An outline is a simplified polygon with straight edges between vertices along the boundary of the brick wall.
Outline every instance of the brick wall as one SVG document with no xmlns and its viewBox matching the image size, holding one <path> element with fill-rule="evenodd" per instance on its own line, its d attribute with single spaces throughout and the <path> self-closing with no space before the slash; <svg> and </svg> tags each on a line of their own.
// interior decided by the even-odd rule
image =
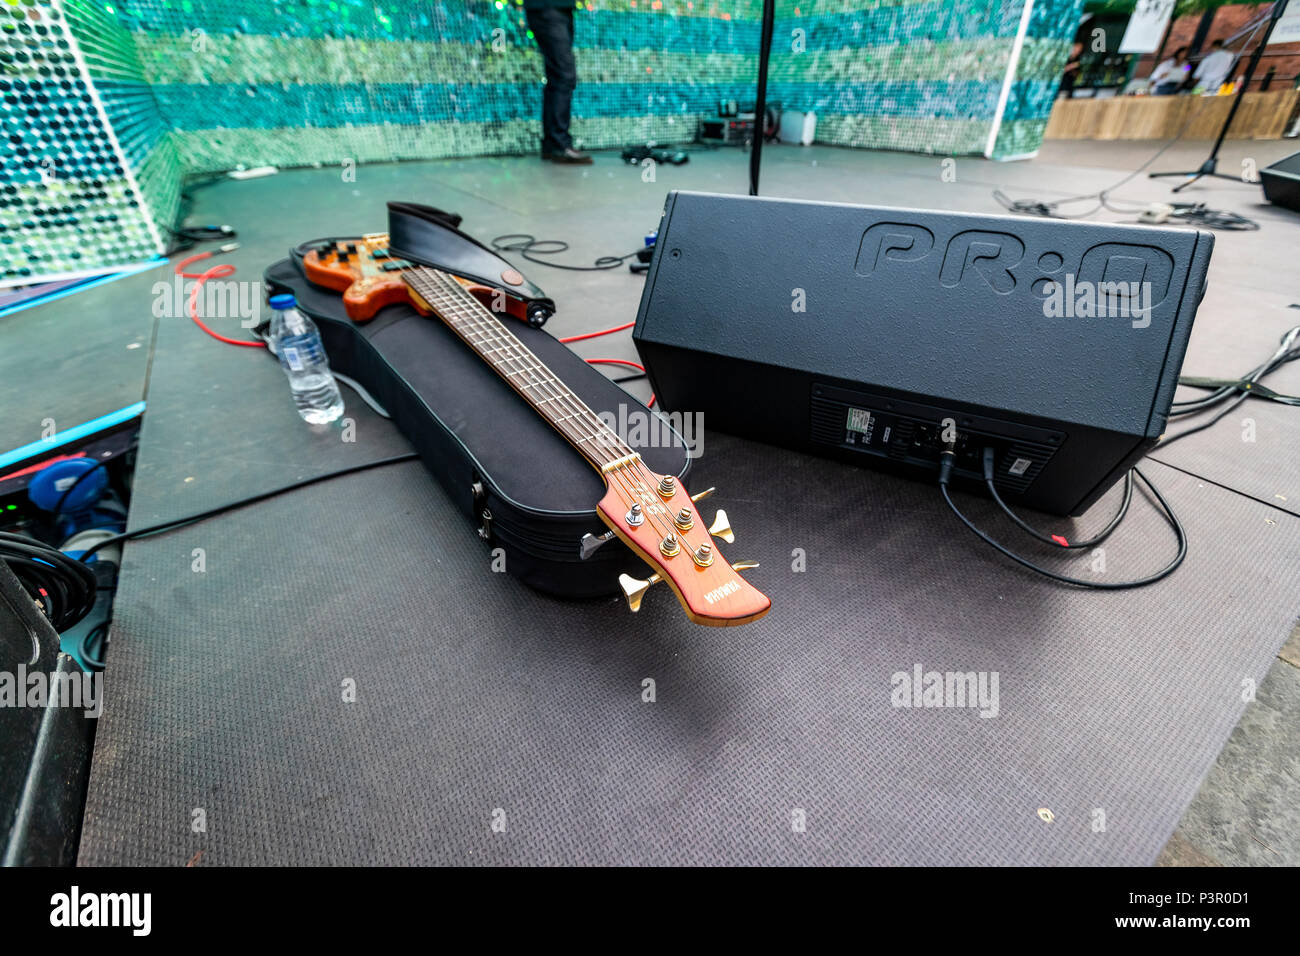
<svg viewBox="0 0 1300 956">
<path fill-rule="evenodd" d="M 1300 72 L 1300 43 L 1275 44 L 1266 47 L 1250 86 L 1250 90 L 1259 90 L 1265 77 L 1271 68 L 1275 71 L 1270 89 L 1287 89 L 1293 87 Z M 1234 4 L 1218 8 L 1203 47 L 1205 53 L 1214 39 L 1227 40 L 1268 9 L 1268 4 Z M 1161 58 L 1169 56 L 1180 46 L 1190 46 L 1202 17 L 1197 14 L 1179 18 L 1172 23 Z M 1256 37 L 1247 44 L 1242 38 L 1229 48 L 1239 56 L 1232 77 L 1241 77 L 1250 54 L 1263 34 L 1262 26 Z M 1134 76 L 1143 77 L 1149 76 L 1158 61 L 1153 53 L 1143 57 Z"/>
</svg>

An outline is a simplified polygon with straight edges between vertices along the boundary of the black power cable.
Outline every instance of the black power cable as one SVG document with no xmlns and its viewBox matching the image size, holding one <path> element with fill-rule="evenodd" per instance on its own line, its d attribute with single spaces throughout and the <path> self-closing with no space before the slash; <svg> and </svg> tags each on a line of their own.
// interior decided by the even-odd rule
<svg viewBox="0 0 1300 956">
<path fill-rule="evenodd" d="M 78 651 L 82 661 L 91 671 L 103 671 L 105 667 L 105 649 L 107 642 L 109 626 L 109 621 L 105 620 L 101 622 L 85 634 L 81 636 L 78 642 Z"/>
<path fill-rule="evenodd" d="M 0 560 L 4 561 L 58 632 L 67 630 L 83 619 L 93 608 L 96 596 L 97 582 L 94 572 L 83 563 L 38 540 L 22 535 L 0 532 Z"/>
<path fill-rule="evenodd" d="M 986 485 L 993 499 L 1007 516 L 1023 530 L 1031 536 L 1044 543 L 1068 550 L 1077 550 L 1088 549 L 1100 544 L 1110 536 L 1126 515 L 1131 504 L 1134 485 L 1133 468 L 1126 473 L 1123 499 L 1117 512 L 1103 529 L 1089 540 L 1071 542 L 1061 535 L 1050 535 L 1039 531 L 1024 521 L 1006 504 L 997 491 L 993 478 L 994 472 L 994 450 L 990 447 L 985 447 L 983 467 Z"/>
<path fill-rule="evenodd" d="M 1281 337 L 1279 347 L 1266 362 L 1249 372 L 1239 380 L 1221 382 L 1193 377 L 1180 377 L 1179 384 L 1188 386 L 1213 389 L 1209 395 L 1197 399 L 1174 402 L 1170 413 L 1171 417 L 1195 413 L 1220 404 L 1238 391 L 1244 396 L 1250 395 L 1290 405 L 1300 406 L 1300 396 L 1280 395 L 1268 389 L 1258 387 L 1261 379 L 1283 365 L 1300 358 L 1300 325 L 1290 329 Z"/>
<path fill-rule="evenodd" d="M 984 447 L 982 464 L 985 486 L 999 509 L 1023 531 L 1040 542 L 1067 550 L 1093 548 L 1110 536 L 1128 512 L 1131 503 L 1135 474 L 1154 495 L 1166 520 L 1174 530 L 1178 543 L 1178 553 L 1164 568 L 1150 575 L 1131 581 L 1110 583 L 1073 578 L 1044 568 L 1012 551 L 975 526 L 956 506 L 949 495 L 948 486 L 955 461 L 955 441 L 942 452 L 939 481 L 942 495 L 951 510 L 972 532 L 1005 556 L 1036 573 L 1062 583 L 1099 590 L 1122 590 L 1145 586 L 1169 576 L 1183 561 L 1187 552 L 1187 541 L 1184 529 L 1168 503 L 1147 477 L 1135 467 L 1126 474 L 1123 500 L 1117 512 L 1101 531 L 1086 541 L 1069 542 L 1064 536 L 1046 534 L 1031 526 L 1015 513 L 999 494 L 994 481 L 995 453 L 992 447 Z M 1211 389 L 1210 394 L 1200 398 L 1173 403 L 1170 417 L 1190 415 L 1223 405 L 1221 410 L 1206 421 L 1164 438 L 1157 447 L 1161 448 L 1184 437 L 1211 427 L 1252 396 L 1293 406 L 1300 406 L 1300 396 L 1281 395 L 1260 385 L 1261 379 L 1284 364 L 1300 359 L 1300 325 L 1283 334 L 1278 348 L 1269 359 L 1239 380 L 1225 381 L 1195 378 L 1180 379 L 1180 384 Z"/>
<path fill-rule="evenodd" d="M 1143 163 L 1114 184 L 1097 192 L 1054 200 L 1040 199 L 1013 199 L 998 189 L 993 190 L 992 197 L 1010 212 L 1062 219 L 1085 219 L 1103 209 L 1122 214 L 1135 214 L 1145 210 L 1152 204 L 1131 200 L 1119 200 L 1131 204 L 1127 207 L 1116 205 L 1110 195 L 1137 177 L 1179 141 L 1207 104 L 1202 102 L 1195 107 L 1176 134 Z M 1173 209 L 1167 214 L 1171 219 L 1212 229 L 1236 231 L 1252 231 L 1261 228 L 1254 220 L 1229 211 L 1209 208 L 1203 203 L 1169 204 Z M 1067 214 L 1060 211 L 1060 207 L 1091 200 L 1095 205 L 1081 213 Z"/>
<path fill-rule="evenodd" d="M 83 481 L 91 475 L 107 465 L 111 459 L 100 459 L 77 476 L 62 493 L 51 511 L 56 515 L 62 514 L 63 507 L 69 497 Z"/>
<path fill-rule="evenodd" d="M 538 239 L 530 234 L 507 234 L 493 238 L 490 243 L 492 249 L 499 252 L 515 252 L 528 261 L 562 270 L 582 272 L 589 271 L 602 271 L 617 268 L 629 260 L 635 258 L 640 254 L 640 250 L 621 256 L 601 256 L 590 266 L 569 265 L 538 257 L 552 256 L 568 251 L 570 245 L 563 240 L 553 239 Z"/>
<path fill-rule="evenodd" d="M 96 552 L 111 545 L 169 531 L 242 507 L 328 480 L 384 466 L 418 459 L 418 453 L 408 453 L 365 463 L 306 479 L 244 499 L 222 505 L 197 514 L 107 537 L 86 549 L 77 560 L 55 548 L 28 536 L 0 532 L 0 559 L 6 562 L 58 632 L 66 631 L 84 618 L 94 607 L 97 585 L 94 572 L 86 563 Z M 92 654 L 96 645 L 91 642 Z"/>
<path fill-rule="evenodd" d="M 1263 378 L 1281 366 L 1300 358 L 1300 326 L 1296 326 L 1286 332 L 1281 338 L 1279 347 L 1266 362 L 1252 370 L 1239 380 L 1224 382 L 1195 378 L 1180 378 L 1179 383 L 1191 387 L 1211 388 L 1210 394 L 1197 399 L 1174 402 L 1170 414 L 1170 418 L 1194 414 L 1213 408 L 1227 402 L 1226 406 L 1217 414 L 1203 422 L 1163 438 L 1156 447 L 1163 448 L 1175 441 L 1209 428 L 1225 417 L 1249 398 L 1254 397 L 1300 408 L 1300 396 L 1282 395 L 1259 384 Z"/>
<path fill-rule="evenodd" d="M 193 192 L 226 180 L 226 175 L 214 175 L 201 180 L 188 183 L 182 189 L 175 218 L 176 227 L 164 227 L 173 239 L 166 253 L 169 255 L 188 250 L 201 242 L 218 241 L 233 238 L 237 234 L 233 228 L 227 225 L 213 225 L 187 226 L 182 225 L 189 214 L 193 204 Z"/>
<path fill-rule="evenodd" d="M 1193 121 L 1206 106 L 1202 102 L 1191 114 L 1176 134 L 1141 165 L 1114 184 L 1098 192 L 1054 200 L 1021 199 L 1013 200 L 1000 190 L 993 190 L 993 197 L 1009 211 L 1065 219 L 1083 219 L 1107 207 L 1109 194 L 1125 185 L 1139 175 L 1180 140 Z M 1067 215 L 1057 210 L 1061 206 L 1095 199 L 1096 205 L 1082 214 Z M 1112 209 L 1112 211 L 1137 211 Z"/>
<path fill-rule="evenodd" d="M 212 508 L 196 514 L 114 535 L 97 542 L 82 553 L 81 558 L 83 562 L 101 549 L 120 542 L 147 537 L 173 530 L 243 507 L 283 494 L 336 478 L 388 465 L 419 459 L 418 453 L 406 453 L 353 466 L 299 481 L 285 486 Z"/>
<path fill-rule="evenodd" d="M 1147 476 L 1135 467 L 1131 470 L 1149 489 L 1159 504 L 1163 515 L 1174 531 L 1177 541 L 1177 553 L 1170 562 L 1158 571 L 1140 578 L 1121 582 L 1103 582 L 1070 577 L 1045 568 L 1014 552 L 974 525 L 958 508 L 951 498 L 948 488 L 954 461 L 953 444 L 941 456 L 939 484 L 942 496 L 950 509 L 969 530 L 1004 556 L 1040 575 L 1061 583 L 1092 590 L 1129 590 L 1152 584 L 1169 576 L 1181 565 L 1187 555 L 1187 538 L 1185 530 L 1170 506 Z M 994 490 L 994 499 L 1017 524 L 1037 538 L 1064 548 L 1070 547 L 1031 528 L 1012 512 Z M 1127 511 L 1131 493 L 1131 476 L 1125 494 L 1125 501 L 1117 515 L 1098 537 L 1087 543 L 1094 544 L 1108 536 Z M 993 488 L 993 450 L 985 447 L 983 467 L 986 486 Z"/>
</svg>

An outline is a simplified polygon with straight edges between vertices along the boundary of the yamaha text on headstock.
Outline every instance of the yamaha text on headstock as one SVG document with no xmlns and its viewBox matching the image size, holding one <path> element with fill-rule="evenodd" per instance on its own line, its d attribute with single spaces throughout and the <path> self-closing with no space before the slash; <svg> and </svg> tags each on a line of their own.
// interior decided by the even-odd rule
<svg viewBox="0 0 1300 956">
<path fill-rule="evenodd" d="M 644 593 L 655 583 L 667 582 L 693 623 L 726 627 L 756 620 L 768 612 L 770 600 L 741 577 L 737 570 L 758 566 L 752 562 L 729 563 L 718 551 L 715 536 L 729 543 L 735 540 L 723 511 L 707 527 L 694 508 L 712 489 L 692 497 L 674 476 L 657 474 L 499 320 L 492 307 L 523 320 L 524 304 L 517 298 L 435 268 L 418 265 L 389 256 L 386 235 L 375 234 L 309 251 L 304 258 L 304 269 L 311 282 L 343 292 L 346 313 L 357 322 L 367 321 L 386 305 L 407 301 L 423 314 L 436 314 L 601 473 L 607 490 L 595 509 L 610 530 L 601 536 L 588 535 L 581 544 L 583 558 L 616 535 L 655 570 L 649 578 L 619 577 L 631 611 L 639 610 Z"/>
</svg>

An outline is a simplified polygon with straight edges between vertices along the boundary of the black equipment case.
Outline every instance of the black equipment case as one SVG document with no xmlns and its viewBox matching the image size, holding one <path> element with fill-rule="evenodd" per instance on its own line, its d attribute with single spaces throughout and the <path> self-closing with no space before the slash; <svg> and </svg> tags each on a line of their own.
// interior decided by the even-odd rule
<svg viewBox="0 0 1300 956">
<path fill-rule="evenodd" d="M 569 443 L 437 317 L 423 317 L 408 305 L 388 306 L 363 325 L 347 318 L 340 293 L 314 285 L 304 275 L 301 258 L 309 248 L 331 240 L 304 243 L 263 273 L 268 295 L 289 291 L 318 326 L 333 369 L 359 382 L 384 409 L 421 456 L 424 464 L 470 521 L 465 532 L 483 537 L 486 567 L 495 548 L 505 549 L 505 571 L 541 591 L 570 599 L 617 594 L 619 573 L 646 574 L 646 565 L 619 540 L 611 540 L 585 561 L 579 556 L 582 536 L 606 531 L 594 508 L 606 491 L 602 477 Z M 691 462 L 682 436 L 652 416 L 655 427 L 629 428 L 640 417 L 654 413 L 542 329 L 503 315 L 505 326 L 597 413 L 611 422 L 654 472 L 685 477 Z M 404 242 L 402 257 L 464 275 L 483 275 L 483 247 L 454 229 L 460 218 L 446 215 L 446 229 L 438 231 L 436 219 L 422 215 L 419 231 L 439 233 L 435 260 Z M 390 235 L 411 234 L 410 222 L 398 222 L 414 206 L 390 203 Z M 478 263 L 473 273 L 459 269 L 458 247 Z M 513 267 L 498 256 L 499 265 L 489 276 Z M 344 389 L 345 401 L 357 401 L 356 395 Z"/>
</svg>

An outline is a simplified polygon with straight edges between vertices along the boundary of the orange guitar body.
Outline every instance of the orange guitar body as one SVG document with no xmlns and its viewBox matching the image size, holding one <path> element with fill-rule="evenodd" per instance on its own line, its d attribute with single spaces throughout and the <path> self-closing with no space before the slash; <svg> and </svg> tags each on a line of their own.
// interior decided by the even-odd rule
<svg viewBox="0 0 1300 956">
<path fill-rule="evenodd" d="M 312 249 L 304 255 L 303 266 L 307 278 L 315 284 L 341 293 L 346 313 L 354 322 L 363 323 L 373 318 L 383 307 L 408 302 L 421 314 L 428 315 L 433 311 L 401 277 L 402 270 L 411 264 L 388 255 L 386 234 L 371 234 L 362 238 L 335 241 L 328 250 Z M 498 314 L 503 312 L 526 322 L 526 302 L 500 288 L 494 288 L 457 276 L 456 281 L 475 296 L 483 305 Z M 515 280 L 515 275 L 505 275 L 503 281 Z"/>
</svg>

